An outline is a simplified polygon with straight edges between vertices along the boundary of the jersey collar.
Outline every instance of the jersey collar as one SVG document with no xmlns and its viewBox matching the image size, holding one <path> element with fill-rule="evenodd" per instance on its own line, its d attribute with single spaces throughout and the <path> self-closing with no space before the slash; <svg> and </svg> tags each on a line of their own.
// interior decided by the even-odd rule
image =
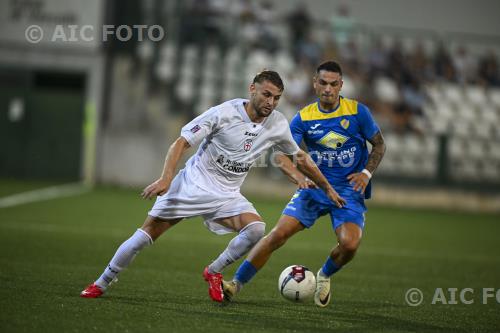
<svg viewBox="0 0 500 333">
<path fill-rule="evenodd" d="M 318 110 L 322 113 L 326 113 L 327 114 L 332 113 L 338 110 L 341 104 L 342 96 L 339 96 L 339 103 L 335 109 L 331 110 L 326 110 L 322 109 L 320 105 L 320 101 L 318 97 L 317 101 L 317 106 Z"/>
</svg>

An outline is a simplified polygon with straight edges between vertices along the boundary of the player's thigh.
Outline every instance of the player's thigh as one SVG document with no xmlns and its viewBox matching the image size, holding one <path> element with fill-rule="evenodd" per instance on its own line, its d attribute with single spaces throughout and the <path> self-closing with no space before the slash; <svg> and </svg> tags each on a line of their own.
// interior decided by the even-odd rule
<svg viewBox="0 0 500 333">
<path fill-rule="evenodd" d="M 305 226 L 295 217 L 283 214 L 278 221 L 275 227 L 272 229 L 270 234 L 272 234 L 276 237 L 286 240 L 293 236 L 297 232 L 304 230 Z"/>
<path fill-rule="evenodd" d="M 151 237 L 153 241 L 157 239 L 160 236 L 166 231 L 176 224 L 182 220 L 182 218 L 175 219 L 165 220 L 155 217 L 149 216 L 149 214 L 141 227 L 142 230 L 148 233 Z"/>
<path fill-rule="evenodd" d="M 258 214 L 250 212 L 245 212 L 234 216 L 217 219 L 213 222 L 215 222 L 238 233 L 241 230 L 251 223 L 256 222 L 263 222 L 262 218 Z"/>
</svg>

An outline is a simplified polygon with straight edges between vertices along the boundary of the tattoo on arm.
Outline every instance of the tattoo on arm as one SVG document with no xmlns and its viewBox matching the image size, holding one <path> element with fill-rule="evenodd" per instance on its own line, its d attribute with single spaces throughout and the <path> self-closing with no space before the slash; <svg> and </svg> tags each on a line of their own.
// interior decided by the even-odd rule
<svg viewBox="0 0 500 333">
<path fill-rule="evenodd" d="M 372 138 L 368 140 L 372 145 L 372 150 L 369 156 L 366 168 L 369 172 L 373 174 L 377 168 L 381 161 L 383 157 L 386 150 L 386 146 L 382 135 L 379 130 Z"/>
</svg>

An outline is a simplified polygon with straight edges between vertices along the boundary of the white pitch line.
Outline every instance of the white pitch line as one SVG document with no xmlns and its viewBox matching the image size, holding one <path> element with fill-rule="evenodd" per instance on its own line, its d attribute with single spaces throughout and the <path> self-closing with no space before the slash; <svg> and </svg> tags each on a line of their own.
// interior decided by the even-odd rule
<svg viewBox="0 0 500 333">
<path fill-rule="evenodd" d="M 44 188 L 36 190 L 24 192 L 0 198 L 0 208 L 5 208 L 35 202 L 49 200 L 59 198 L 73 196 L 87 192 L 91 189 L 81 183 L 70 183 L 67 184 Z"/>
</svg>

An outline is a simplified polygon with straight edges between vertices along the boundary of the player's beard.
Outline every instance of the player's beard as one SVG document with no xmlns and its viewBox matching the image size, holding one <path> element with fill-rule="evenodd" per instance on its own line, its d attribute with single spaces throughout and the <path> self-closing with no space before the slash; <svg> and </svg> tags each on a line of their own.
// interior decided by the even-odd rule
<svg viewBox="0 0 500 333">
<path fill-rule="evenodd" d="M 273 110 L 272 108 L 268 109 L 267 109 L 263 107 L 262 108 L 256 109 L 257 114 L 261 117 L 267 117 L 271 114 Z"/>
<path fill-rule="evenodd" d="M 267 117 L 272 113 L 273 109 L 271 106 L 268 110 L 265 106 L 258 105 L 255 101 L 253 104 L 253 107 L 257 115 L 257 116 L 266 118 Z"/>
<path fill-rule="evenodd" d="M 338 99 L 338 95 L 330 94 L 329 96 L 325 96 L 321 95 L 320 97 L 320 101 L 323 107 L 324 107 L 328 110 L 333 109 L 337 103 Z"/>
</svg>

